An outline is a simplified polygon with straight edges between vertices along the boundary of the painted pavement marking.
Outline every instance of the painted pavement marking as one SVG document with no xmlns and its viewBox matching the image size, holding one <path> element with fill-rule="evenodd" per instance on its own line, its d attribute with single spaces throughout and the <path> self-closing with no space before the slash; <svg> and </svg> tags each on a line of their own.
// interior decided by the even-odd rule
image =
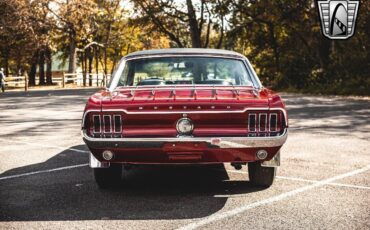
<svg viewBox="0 0 370 230">
<path fill-rule="evenodd" d="M 309 185 L 301 187 L 297 189 L 287 192 L 265 199 L 252 203 L 244 205 L 234 209 L 227 211 L 211 215 L 198 221 L 193 222 L 187 225 L 178 228 L 178 230 L 190 230 L 198 228 L 213 222 L 217 221 L 234 216 L 249 210 L 255 208 L 273 203 L 299 194 L 328 184 L 338 180 L 352 176 L 370 170 L 370 165 L 367 165 L 366 167 L 349 172 L 332 177 L 327 179 L 321 180 Z"/>
<path fill-rule="evenodd" d="M 90 164 L 84 163 L 86 164 L 81 164 L 69 166 L 62 167 L 50 169 L 44 170 L 35 171 L 26 173 L 19 174 L 6 176 L 2 177 L 0 177 L 0 180 L 4 180 L 9 179 L 23 177 L 38 174 L 52 172 L 64 170 L 71 169 L 88 166 Z"/>
<path fill-rule="evenodd" d="M 277 179 L 281 179 L 288 180 L 297 181 L 313 183 L 320 182 L 317 180 L 312 180 L 300 178 L 290 177 L 280 176 L 276 176 Z M 327 183 L 327 185 L 337 186 L 344 187 L 355 188 L 362 189 L 366 189 L 370 190 L 370 187 L 366 186 L 361 186 L 348 184 L 338 183 Z M 247 172 L 234 170 L 227 170 L 227 172 L 235 173 L 246 174 L 247 174 Z"/>
</svg>

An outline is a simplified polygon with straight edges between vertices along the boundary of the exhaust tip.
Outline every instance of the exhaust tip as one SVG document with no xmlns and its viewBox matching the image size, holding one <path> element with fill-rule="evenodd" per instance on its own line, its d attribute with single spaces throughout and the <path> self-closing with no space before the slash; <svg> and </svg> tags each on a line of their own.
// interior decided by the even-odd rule
<svg viewBox="0 0 370 230">
<path fill-rule="evenodd" d="M 109 161 L 109 160 L 113 159 L 114 155 L 114 153 L 113 152 L 109 150 L 105 150 L 102 154 L 102 156 L 105 160 Z"/>
<path fill-rule="evenodd" d="M 242 168 L 242 167 L 241 163 L 231 163 L 231 164 L 235 169 L 236 170 L 241 170 Z"/>
<path fill-rule="evenodd" d="M 266 150 L 258 150 L 256 154 L 256 155 L 259 160 L 263 160 L 267 158 L 268 154 Z"/>
</svg>

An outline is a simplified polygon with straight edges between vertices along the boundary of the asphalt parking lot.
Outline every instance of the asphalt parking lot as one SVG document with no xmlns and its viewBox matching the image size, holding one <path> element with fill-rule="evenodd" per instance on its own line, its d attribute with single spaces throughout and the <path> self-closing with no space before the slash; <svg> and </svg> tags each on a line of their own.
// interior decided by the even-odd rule
<svg viewBox="0 0 370 230">
<path fill-rule="evenodd" d="M 118 189 L 99 190 L 94 181 L 91 170 L 88 166 L 88 152 L 80 135 L 80 120 L 87 97 L 96 89 L 81 90 L 66 90 L 22 92 L 8 92 L 0 96 L 0 229 L 71 229 L 75 228 L 104 229 L 261 229 L 269 228 L 280 229 L 370 229 L 370 99 L 282 94 L 286 100 L 290 121 L 289 139 L 282 150 L 282 165 L 278 170 L 278 176 L 273 186 L 267 189 L 254 188 L 248 181 L 247 168 L 237 171 L 228 165 L 217 167 L 168 167 L 140 166 L 124 173 L 124 181 Z"/>
</svg>

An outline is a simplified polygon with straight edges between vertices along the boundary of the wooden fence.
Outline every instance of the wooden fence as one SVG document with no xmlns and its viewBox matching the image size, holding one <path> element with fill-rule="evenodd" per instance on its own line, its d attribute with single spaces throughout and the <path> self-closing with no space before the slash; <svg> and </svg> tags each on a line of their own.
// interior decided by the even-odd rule
<svg viewBox="0 0 370 230">
<path fill-rule="evenodd" d="M 52 80 L 53 84 L 56 84 L 64 89 L 69 84 L 83 87 L 84 86 L 90 86 L 90 81 L 92 86 L 101 87 L 105 87 L 109 83 L 111 75 L 105 75 L 101 73 L 97 74 L 90 73 L 86 74 L 85 85 L 84 82 L 84 78 L 82 73 L 76 73 L 72 74 L 68 73 L 63 73 L 62 77 L 53 77 Z M 5 79 L 5 84 L 6 88 L 24 88 L 27 92 L 28 86 L 28 81 L 27 76 L 10 76 Z M 39 77 L 36 77 L 35 82 L 38 83 L 39 81 Z"/>
<path fill-rule="evenodd" d="M 100 73 L 98 74 L 88 73 L 86 74 L 85 85 L 89 87 L 90 80 L 92 86 L 102 87 L 107 86 L 110 80 L 110 74 L 106 75 Z M 64 73 L 62 78 L 58 79 L 62 86 L 63 87 L 65 87 L 65 84 L 71 83 L 80 86 L 84 86 L 84 81 L 83 74 L 81 73 L 76 73 L 72 74 L 68 73 Z M 53 80 L 54 82 L 54 77 Z"/>
<path fill-rule="evenodd" d="M 28 80 L 26 76 L 10 76 L 6 78 L 5 79 L 4 83 L 6 88 L 10 87 L 15 88 L 22 87 L 23 89 L 23 86 L 26 92 L 28 88 Z"/>
</svg>

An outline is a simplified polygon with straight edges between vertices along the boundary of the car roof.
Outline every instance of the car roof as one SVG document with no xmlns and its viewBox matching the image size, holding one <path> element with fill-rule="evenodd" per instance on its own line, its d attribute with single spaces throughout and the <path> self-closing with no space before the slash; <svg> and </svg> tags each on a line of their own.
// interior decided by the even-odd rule
<svg viewBox="0 0 370 230">
<path fill-rule="evenodd" d="M 223 56 L 241 58 L 245 58 L 243 55 L 233 51 L 227 50 L 216 49 L 200 48 L 171 48 L 167 49 L 159 49 L 147 50 L 139 51 L 131 53 L 124 57 L 128 58 L 144 56 L 154 56 L 159 55 L 157 56 L 166 55 L 182 55 L 180 54 L 189 55 L 196 55 Z"/>
</svg>

